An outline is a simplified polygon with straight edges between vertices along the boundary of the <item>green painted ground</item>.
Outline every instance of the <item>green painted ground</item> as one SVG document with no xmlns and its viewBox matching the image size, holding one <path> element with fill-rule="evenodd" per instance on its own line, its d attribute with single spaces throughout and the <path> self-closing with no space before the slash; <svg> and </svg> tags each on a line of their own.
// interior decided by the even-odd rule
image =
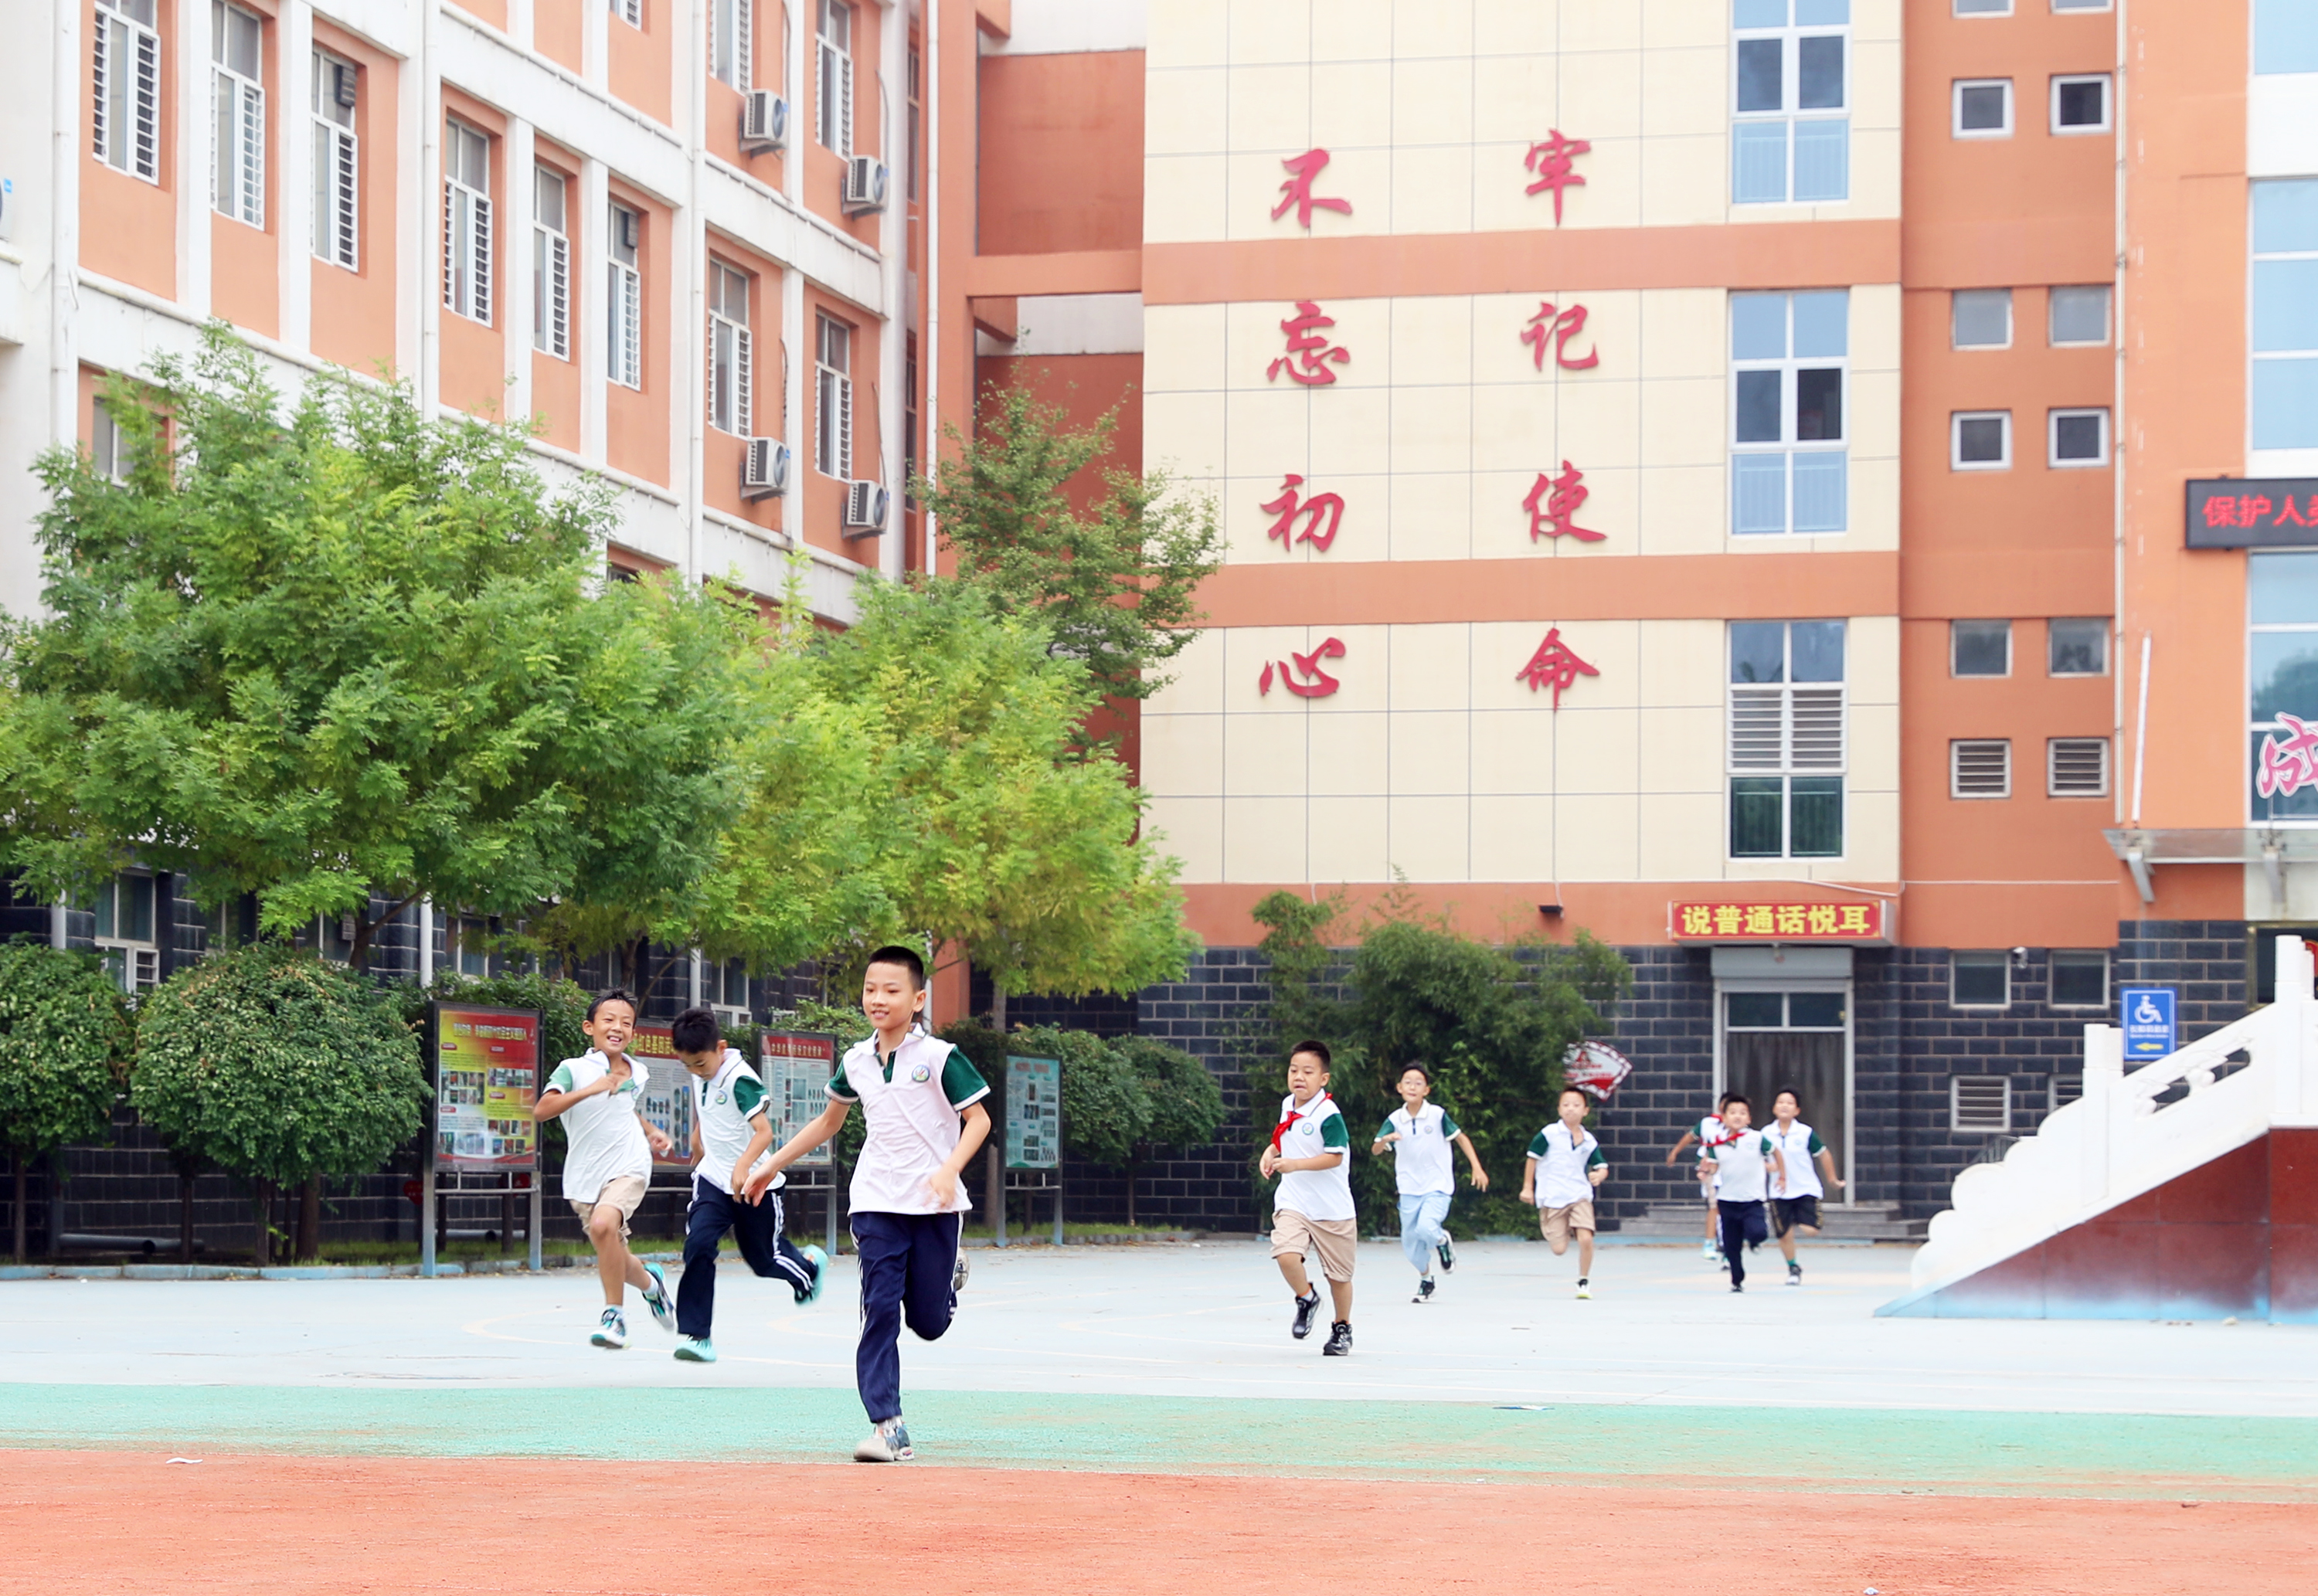
<svg viewBox="0 0 2318 1596">
<path fill-rule="evenodd" d="M 2307 1421 L 1785 1408 L 1775 1418 L 1747 1409 L 1572 1405 L 1532 1412 L 1447 1403 L 1184 1400 L 927 1392 L 912 1399 L 911 1423 L 922 1459 L 976 1466 L 1506 1481 L 1553 1475 L 1598 1484 L 1699 1481 L 1838 1491 L 1945 1490 L 1977 1494 L 2318 1500 L 2318 1424 Z M 656 1392 L 631 1389 L 355 1389 L 297 1387 L 0 1385 L 0 1448 L 146 1450 L 199 1457 L 207 1452 L 444 1457 L 512 1456 L 678 1460 L 841 1461 L 866 1424 L 850 1393 L 837 1391 Z"/>
</svg>

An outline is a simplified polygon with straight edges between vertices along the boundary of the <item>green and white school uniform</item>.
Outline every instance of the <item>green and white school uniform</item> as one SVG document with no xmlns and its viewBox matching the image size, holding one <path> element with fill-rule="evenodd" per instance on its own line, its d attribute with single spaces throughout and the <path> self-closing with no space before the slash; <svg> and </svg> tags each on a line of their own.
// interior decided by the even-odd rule
<svg viewBox="0 0 2318 1596">
<path fill-rule="evenodd" d="M 1454 1194 L 1453 1141 L 1461 1129 L 1439 1106 L 1427 1103 L 1413 1116 L 1406 1107 L 1392 1111 L 1378 1134 L 1378 1140 L 1397 1134 L 1400 1140 L 1388 1144 L 1394 1159 L 1397 1193 L 1404 1197 Z"/>
<path fill-rule="evenodd" d="M 693 1077 L 694 1119 L 704 1154 L 694 1173 L 723 1192 L 732 1193 L 732 1170 L 755 1134 L 755 1122 L 767 1114 L 767 1093 L 761 1080 L 736 1049 L 727 1048 L 716 1070 L 708 1078 Z"/>
<path fill-rule="evenodd" d="M 1314 1221 L 1350 1221 L 1357 1217 L 1349 1179 L 1350 1139 L 1348 1127 L 1334 1100 L 1324 1090 L 1299 1110 L 1291 1093 L 1282 1098 L 1279 1152 L 1282 1160 L 1311 1159 L 1330 1152 L 1340 1154 L 1328 1168 L 1291 1170 L 1280 1176 L 1274 1199 L 1274 1210 L 1290 1210 Z"/>
<path fill-rule="evenodd" d="M 1595 1134 L 1581 1128 L 1575 1140 L 1560 1123 L 1542 1127 L 1528 1147 L 1528 1156 L 1538 1161 L 1533 1187 L 1534 1202 L 1541 1209 L 1559 1208 L 1593 1200 L 1595 1189 L 1588 1176 L 1592 1169 L 1606 1161 Z"/>
<path fill-rule="evenodd" d="M 625 1177 L 650 1180 L 652 1156 L 637 1111 L 648 1076 L 644 1061 L 630 1056 L 631 1077 L 614 1091 L 592 1096 L 568 1107 L 562 1116 L 567 1143 L 562 1190 L 568 1201 L 590 1204 L 597 1201 L 606 1183 Z M 584 1089 L 610 1073 L 610 1063 L 600 1051 L 592 1050 L 581 1057 L 563 1061 L 550 1076 L 548 1089 L 568 1093 Z"/>
<path fill-rule="evenodd" d="M 1824 1188 L 1819 1178 L 1815 1161 L 1824 1150 L 1822 1143 L 1811 1127 L 1797 1119 L 1788 1130 L 1782 1132 L 1775 1122 L 1765 1134 L 1783 1157 L 1784 1178 L 1772 1196 L 1784 1199 L 1824 1197 Z"/>
<path fill-rule="evenodd" d="M 963 1180 L 957 1182 L 955 1201 L 946 1208 L 935 1199 L 928 1179 L 957 1149 L 962 1134 L 959 1112 L 989 1094 L 990 1088 L 962 1051 L 915 1027 L 891 1056 L 880 1056 L 875 1034 L 849 1049 L 826 1089 L 832 1100 L 862 1105 L 867 1132 L 849 1187 L 851 1210 L 919 1215 L 968 1212 L 973 1207 Z"/>
<path fill-rule="evenodd" d="M 1771 1137 L 1750 1128 L 1743 1133 L 1724 1129 L 1721 1140 L 1707 1148 L 1707 1155 L 1715 1161 L 1719 1176 L 1718 1200 L 1723 1203 L 1758 1203 L 1765 1200 L 1769 1155 L 1775 1148 Z"/>
</svg>

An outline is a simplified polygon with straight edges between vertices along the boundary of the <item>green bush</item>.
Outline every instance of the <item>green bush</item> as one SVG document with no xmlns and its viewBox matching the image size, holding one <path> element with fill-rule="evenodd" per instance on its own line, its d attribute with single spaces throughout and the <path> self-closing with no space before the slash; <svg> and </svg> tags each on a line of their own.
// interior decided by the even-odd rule
<svg viewBox="0 0 2318 1596">
<path fill-rule="evenodd" d="M 840 1063 L 851 1047 L 871 1035 L 872 1027 L 858 1005 L 844 1006 L 805 998 L 795 1000 L 771 1022 L 773 1028 L 789 1028 L 831 1033 L 837 1037 L 836 1053 Z M 838 1172 L 853 1167 L 867 1130 L 862 1114 L 852 1113 L 834 1141 L 834 1155 Z"/>
<path fill-rule="evenodd" d="M 1060 1061 L 1065 1152 L 1100 1165 L 1123 1169 L 1129 1165 L 1152 1121 L 1152 1105 L 1140 1080 L 1125 1057 L 1110 1042 L 1089 1032 L 1048 1027 L 1018 1028 L 1008 1040 L 1010 1051 L 1023 1056 L 1051 1057 Z"/>
<path fill-rule="evenodd" d="M 25 1257 L 25 1170 L 34 1158 L 61 1145 L 104 1139 L 132 1049 L 132 1036 L 120 990 L 94 958 L 33 943 L 0 945 L 0 1047 L 8 1062 L 7 1090 L 0 1096 L 0 1146 L 11 1155 L 14 1168 L 13 1255 L 20 1263 Z"/>
<path fill-rule="evenodd" d="M 1189 1053 L 1152 1038 L 1129 1035 L 1110 1042 L 1142 1085 L 1151 1113 L 1141 1140 L 1152 1152 L 1187 1152 L 1209 1145 L 1227 1116 L 1220 1087 L 1210 1071 Z"/>
</svg>

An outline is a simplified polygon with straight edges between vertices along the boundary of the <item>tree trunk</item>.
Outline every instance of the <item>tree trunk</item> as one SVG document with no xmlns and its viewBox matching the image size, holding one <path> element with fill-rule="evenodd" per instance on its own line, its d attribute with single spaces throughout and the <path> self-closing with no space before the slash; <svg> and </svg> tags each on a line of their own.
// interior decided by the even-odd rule
<svg viewBox="0 0 2318 1596">
<path fill-rule="evenodd" d="M 257 1223 L 257 1234 L 254 1251 L 257 1267 L 269 1267 L 272 1262 L 273 1206 L 274 1189 L 272 1183 L 262 1179 L 255 1181 L 255 1206 Z"/>
<path fill-rule="evenodd" d="M 294 1260 L 301 1262 L 310 1262 L 319 1259 L 320 1237 L 322 1201 L 322 1178 L 317 1174 L 309 1177 L 301 1189 Z"/>
<path fill-rule="evenodd" d="M 1128 1212 L 1127 1222 L 1131 1231 L 1137 1227 L 1137 1195 L 1138 1165 L 1131 1159 L 1126 1169 L 1127 1181 Z"/>
<path fill-rule="evenodd" d="M 193 1198 L 196 1176 L 191 1170 L 181 1169 L 179 1172 L 180 1188 L 180 1239 L 182 1260 L 188 1265 L 193 1263 L 194 1256 Z"/>
<path fill-rule="evenodd" d="M 991 1010 L 991 1021 L 992 1028 L 1002 1035 L 1007 1030 L 1007 994 L 1005 989 L 993 981 Z"/>
<path fill-rule="evenodd" d="M 13 1159 L 13 1254 L 14 1263 L 21 1265 L 26 1262 L 26 1245 L 27 1159 L 20 1152 Z"/>
</svg>

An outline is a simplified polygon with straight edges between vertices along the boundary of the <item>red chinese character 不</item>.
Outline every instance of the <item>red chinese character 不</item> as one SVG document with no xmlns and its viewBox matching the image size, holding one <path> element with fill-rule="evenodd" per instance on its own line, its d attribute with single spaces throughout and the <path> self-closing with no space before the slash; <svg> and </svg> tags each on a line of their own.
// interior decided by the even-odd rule
<svg viewBox="0 0 2318 1596">
<path fill-rule="evenodd" d="M 2276 733 L 2266 734 L 2260 754 L 2260 766 L 2257 775 L 2257 793 L 2265 799 L 2281 795 L 2290 797 L 2304 786 L 2318 786 L 2318 722 L 2306 722 L 2290 713 L 2279 713 L 2276 718 L 2293 733 L 2282 741 Z"/>
<path fill-rule="evenodd" d="M 1324 659 L 1343 659 L 1346 646 L 1339 640 L 1330 636 L 1309 653 L 1290 652 L 1288 661 L 1277 666 L 1277 680 L 1291 693 L 1305 699 L 1329 696 L 1338 691 L 1341 684 L 1317 663 Z M 1259 695 L 1268 695 L 1275 677 L 1275 665 L 1266 662 L 1259 681 Z"/>
<path fill-rule="evenodd" d="M 1568 344 L 1583 331 L 1588 315 L 1586 307 L 1576 303 L 1561 310 L 1550 301 L 1541 301 L 1539 312 L 1530 319 L 1521 336 L 1521 342 L 1533 345 L 1533 364 L 1541 372 L 1549 338 L 1552 340 L 1557 364 L 1563 369 L 1576 371 L 1590 369 L 1598 364 L 1598 351 L 1590 352 L 1582 359 L 1572 359 L 1568 351 Z"/>
<path fill-rule="evenodd" d="M 1558 626 L 1550 628 L 1534 655 L 1516 675 L 1516 680 L 1526 680 L 1532 692 L 1550 686 L 1553 694 L 1552 707 L 1557 711 L 1560 695 L 1580 675 L 1594 677 L 1600 673 L 1595 667 L 1580 659 L 1560 638 Z"/>
<path fill-rule="evenodd" d="M 1565 459 L 1558 477 L 1541 472 L 1522 506 L 1530 514 L 1532 542 L 1545 536 L 1570 536 L 1586 542 L 1604 541 L 1606 534 L 1574 525 L 1575 516 L 1591 493 L 1583 484 L 1583 472 Z"/>
<path fill-rule="evenodd" d="M 2238 500 L 2235 525 L 2240 527 L 2250 527 L 2258 524 L 2260 516 L 2269 513 L 2272 507 L 2271 500 L 2265 495 L 2247 495 Z"/>
<path fill-rule="evenodd" d="M 1345 510 L 1342 497 L 1332 492 L 1299 498 L 1299 490 L 1305 480 L 1299 474 L 1285 474 L 1281 494 L 1261 507 L 1262 512 L 1279 516 L 1268 530 L 1268 537 L 1279 539 L 1286 550 L 1297 542 L 1307 542 L 1324 553 L 1332 544 Z M 1303 527 L 1291 537 L 1291 526 L 1298 514 L 1306 517 Z"/>
<path fill-rule="evenodd" d="M 2207 527 L 2227 527 L 2235 524 L 2238 501 L 2234 495 L 2214 495 L 2206 500 L 2204 506 L 2204 522 Z"/>
<path fill-rule="evenodd" d="M 1292 381 L 1306 386 L 1334 384 L 1337 376 L 1325 363 L 1344 363 L 1351 358 L 1348 349 L 1332 344 L 1319 330 L 1335 325 L 1313 301 L 1297 301 L 1297 315 L 1279 324 L 1287 336 L 1284 354 L 1274 359 L 1267 368 L 1267 381 L 1275 380 L 1284 368 Z"/>
<path fill-rule="evenodd" d="M 1552 190 L 1556 227 L 1562 221 L 1563 193 L 1566 186 L 1584 186 L 1587 179 L 1573 173 L 1574 157 L 1590 151 L 1590 141 L 1567 139 L 1557 130 L 1550 130 L 1548 140 L 1530 145 L 1523 166 L 1536 175 L 1536 180 L 1523 191 L 1530 196 L 1549 189 Z"/>
<path fill-rule="evenodd" d="M 1346 199 L 1314 196 L 1310 189 L 1319 172 L 1330 163 L 1330 154 L 1324 148 L 1315 148 L 1298 157 L 1283 159 L 1281 164 L 1292 175 L 1279 186 L 1283 196 L 1271 214 L 1272 220 L 1280 220 L 1291 207 L 1296 210 L 1298 225 L 1308 230 L 1315 208 L 1349 215 L 1353 208 Z"/>
</svg>

